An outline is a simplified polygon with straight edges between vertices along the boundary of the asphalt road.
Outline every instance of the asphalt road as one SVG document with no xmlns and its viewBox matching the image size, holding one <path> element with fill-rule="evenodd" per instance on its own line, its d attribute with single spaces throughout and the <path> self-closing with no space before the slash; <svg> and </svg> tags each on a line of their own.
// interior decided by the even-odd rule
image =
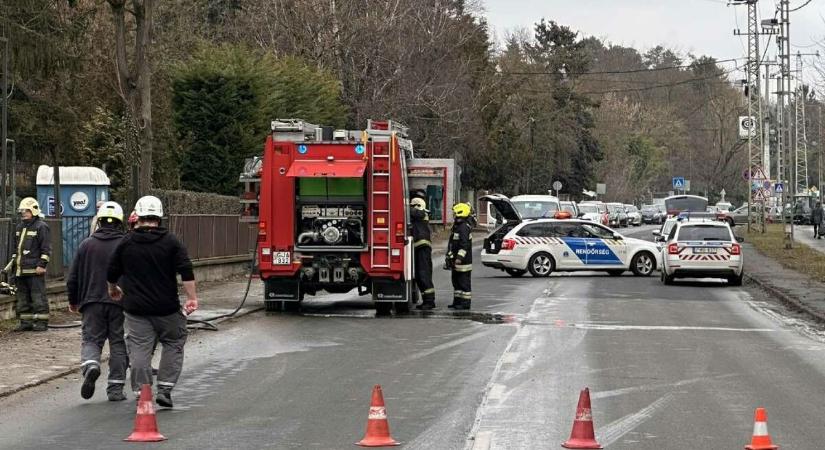
<svg viewBox="0 0 825 450">
<path fill-rule="evenodd" d="M 451 293 L 447 271 L 436 270 L 439 308 L 434 313 L 376 319 L 367 302 L 343 295 L 310 302 L 302 315 L 257 314 L 243 318 L 214 334 L 202 332 L 191 336 L 183 379 L 174 393 L 175 409 L 158 411 L 159 428 L 169 439 L 163 448 L 351 448 L 363 435 L 373 384 L 383 385 L 392 435 L 410 449 L 518 449 L 557 448 L 570 434 L 579 389 L 590 386 L 598 439 L 609 449 L 742 448 L 750 439 L 754 407 L 766 406 L 773 441 L 788 449 L 825 448 L 825 431 L 821 417 L 825 395 L 825 339 L 820 331 L 789 316 L 752 288 L 731 288 L 715 282 L 692 282 L 663 287 L 658 278 L 614 277 L 593 273 L 515 279 L 475 264 L 472 314 L 458 314 L 445 309 Z M 0 400 L 0 448 L 115 448 L 131 430 L 135 408 L 132 401 L 111 405 L 101 392 L 89 403 L 80 399 L 77 377 L 58 381 Z M 629 232 L 649 236 L 651 226 Z"/>
</svg>

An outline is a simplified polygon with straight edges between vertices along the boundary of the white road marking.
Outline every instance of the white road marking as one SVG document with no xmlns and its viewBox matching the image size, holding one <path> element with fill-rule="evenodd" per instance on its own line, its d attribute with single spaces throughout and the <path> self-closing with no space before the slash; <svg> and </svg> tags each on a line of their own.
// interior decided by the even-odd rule
<svg viewBox="0 0 825 450">
<path fill-rule="evenodd" d="M 491 400 L 497 400 L 495 401 L 501 400 L 504 396 L 507 387 L 502 384 L 495 383 L 491 387 L 488 398 Z"/>
<path fill-rule="evenodd" d="M 773 332 L 777 330 L 763 328 L 740 328 L 718 327 L 696 326 L 669 326 L 647 325 L 607 325 L 591 323 L 574 323 L 568 327 L 591 330 L 616 331 L 722 331 L 745 332 Z"/>
<path fill-rule="evenodd" d="M 650 391 L 662 388 L 671 388 L 684 386 L 706 381 L 719 380 L 739 376 L 736 374 L 726 374 L 707 377 L 700 377 L 678 381 L 671 383 L 654 383 L 646 385 L 629 387 L 606 391 L 592 392 L 590 397 L 593 399 L 600 399 L 614 397 L 627 394 L 639 392 Z"/>
<path fill-rule="evenodd" d="M 497 381 L 502 370 L 505 358 L 511 351 L 516 343 L 519 339 L 526 328 L 522 323 L 518 323 L 518 328 L 509 341 L 502 354 L 499 358 L 490 376 L 490 380 L 485 388 L 481 402 L 477 410 L 473 425 L 469 433 L 465 446 L 465 450 L 472 450 L 476 448 L 475 443 L 478 437 L 483 418 L 493 390 L 496 385 L 500 385 Z M 536 299 L 531 306 L 528 316 L 533 313 L 540 302 Z"/>
<path fill-rule="evenodd" d="M 597 433 L 597 439 L 602 446 L 607 447 L 617 441 L 623 436 L 648 420 L 659 410 L 668 405 L 673 399 L 675 395 L 672 393 L 668 393 L 657 400 L 648 406 L 637 412 L 623 417 L 601 428 L 601 431 Z"/>
<path fill-rule="evenodd" d="M 502 360 L 504 364 L 513 364 L 517 362 L 520 356 L 520 352 L 512 352 L 506 354 L 502 356 Z"/>
<path fill-rule="evenodd" d="M 472 450 L 489 450 L 492 445 L 492 432 L 488 431 L 484 431 L 477 434 L 473 443 Z"/>
<path fill-rule="evenodd" d="M 448 342 L 431 348 L 425 351 L 415 353 L 403 359 L 399 360 L 396 364 L 399 364 L 419 359 L 444 350 L 487 336 L 496 330 L 490 327 L 482 332 L 478 332 L 465 337 Z"/>
</svg>

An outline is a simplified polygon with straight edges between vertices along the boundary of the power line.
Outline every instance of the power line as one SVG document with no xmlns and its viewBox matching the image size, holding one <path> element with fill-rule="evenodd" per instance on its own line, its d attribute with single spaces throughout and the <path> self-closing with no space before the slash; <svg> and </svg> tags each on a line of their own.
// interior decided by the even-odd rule
<svg viewBox="0 0 825 450">
<path fill-rule="evenodd" d="M 587 72 L 548 72 L 508 71 L 498 71 L 497 74 L 522 75 L 532 75 L 563 76 L 581 76 L 607 74 L 627 74 L 653 72 L 690 68 L 711 65 L 716 65 L 731 62 L 736 62 L 747 58 L 739 58 L 717 60 L 704 63 L 700 63 L 694 62 L 690 64 L 686 64 L 664 67 L 660 67 L 639 69 Z"/>
<path fill-rule="evenodd" d="M 799 10 L 803 8 L 812 2 L 812 0 L 807 0 L 805 3 L 800 6 L 793 9 L 791 9 L 787 12 L 794 12 Z"/>
</svg>

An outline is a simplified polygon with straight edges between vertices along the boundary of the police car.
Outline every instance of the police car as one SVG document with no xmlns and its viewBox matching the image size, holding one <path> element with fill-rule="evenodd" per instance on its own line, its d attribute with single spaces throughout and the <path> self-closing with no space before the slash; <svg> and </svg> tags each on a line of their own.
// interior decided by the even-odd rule
<svg viewBox="0 0 825 450">
<path fill-rule="evenodd" d="M 481 198 L 491 203 L 507 221 L 485 239 L 481 257 L 483 265 L 503 270 L 511 276 L 518 277 L 530 272 L 534 277 L 545 277 L 556 271 L 605 271 L 616 277 L 629 269 L 637 276 L 650 276 L 660 265 L 659 250 L 655 244 L 642 240 L 627 238 L 604 226 L 587 220 L 569 219 L 546 219 L 524 220 L 506 196 L 493 194 Z"/>
<path fill-rule="evenodd" d="M 675 227 L 670 231 L 662 251 L 663 264 L 661 274 L 662 282 L 667 285 L 672 284 L 676 278 L 722 278 L 727 280 L 730 285 L 741 286 L 743 278 L 743 257 L 740 243 L 743 239 L 735 237 L 729 225 L 725 222 L 697 219 L 677 221 Z"/>
</svg>

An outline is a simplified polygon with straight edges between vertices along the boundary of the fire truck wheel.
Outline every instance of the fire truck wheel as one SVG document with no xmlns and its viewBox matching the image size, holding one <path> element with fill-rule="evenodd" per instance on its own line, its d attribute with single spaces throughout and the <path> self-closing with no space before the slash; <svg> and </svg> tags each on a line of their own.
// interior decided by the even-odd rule
<svg viewBox="0 0 825 450">
<path fill-rule="evenodd" d="M 377 315 L 385 316 L 391 314 L 391 310 L 393 305 L 391 302 L 377 302 L 376 305 L 376 311 Z"/>
<path fill-rule="evenodd" d="M 408 302 L 395 302 L 395 310 L 396 314 L 408 314 L 410 311 L 410 303 Z"/>
<path fill-rule="evenodd" d="M 265 311 L 270 312 L 276 312 L 280 310 L 280 306 L 281 302 L 279 301 L 264 301 Z"/>
</svg>

